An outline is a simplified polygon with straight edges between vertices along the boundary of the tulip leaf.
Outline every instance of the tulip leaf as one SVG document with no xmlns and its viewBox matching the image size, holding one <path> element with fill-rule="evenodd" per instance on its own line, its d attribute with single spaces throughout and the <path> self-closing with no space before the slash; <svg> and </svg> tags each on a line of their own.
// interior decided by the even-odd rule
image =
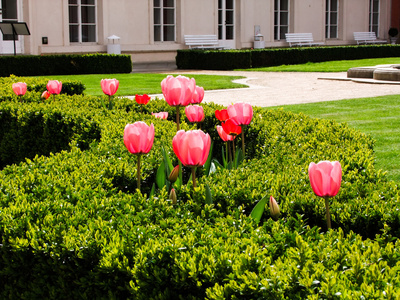
<svg viewBox="0 0 400 300">
<path fill-rule="evenodd" d="M 164 148 L 165 147 L 161 147 L 162 154 L 165 162 L 166 169 L 165 169 L 168 174 L 173 170 L 173 166 L 171 161 L 167 153 Z"/>
<path fill-rule="evenodd" d="M 157 170 L 156 175 L 156 183 L 159 189 L 162 189 L 166 184 L 166 177 L 165 164 L 165 160 L 161 161 L 160 165 Z"/>
<path fill-rule="evenodd" d="M 210 148 L 208 157 L 206 162 L 204 166 L 205 173 L 207 176 L 210 175 L 210 170 L 212 157 L 213 143 L 212 141 Z"/>
<path fill-rule="evenodd" d="M 152 188 L 149 195 L 149 198 L 152 198 L 154 196 L 155 190 L 155 183 L 153 183 Z"/>
<path fill-rule="evenodd" d="M 223 165 L 226 170 L 227 167 L 227 159 L 225 157 L 225 151 L 223 145 L 222 148 L 222 159 Z"/>
<path fill-rule="evenodd" d="M 210 188 L 208 184 L 207 183 L 205 187 L 206 189 L 206 196 L 205 203 L 211 205 L 213 203 L 212 198 L 212 196 Z"/>
<path fill-rule="evenodd" d="M 234 163 L 235 169 L 243 162 L 244 156 L 243 158 L 243 153 L 241 149 L 237 149 L 235 155 L 235 161 Z"/>
<path fill-rule="evenodd" d="M 256 204 L 252 211 L 250 215 L 255 221 L 258 224 L 260 221 L 265 209 L 265 206 L 268 200 L 268 196 L 266 195 Z"/>
</svg>

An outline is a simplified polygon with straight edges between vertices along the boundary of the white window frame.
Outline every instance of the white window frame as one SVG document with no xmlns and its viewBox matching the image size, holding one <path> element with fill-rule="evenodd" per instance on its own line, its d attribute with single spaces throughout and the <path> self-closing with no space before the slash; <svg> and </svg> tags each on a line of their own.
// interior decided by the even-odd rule
<svg viewBox="0 0 400 300">
<path fill-rule="evenodd" d="M 377 0 L 378 3 L 376 4 L 378 5 L 374 5 L 374 0 L 370 0 L 369 3 L 369 31 L 371 32 L 375 32 L 377 37 L 378 37 L 379 29 L 380 9 L 380 2 L 381 1 Z M 375 24 L 374 21 L 374 14 L 377 14 L 377 21 Z M 377 11 L 375 11 L 376 6 L 377 6 Z"/>
<path fill-rule="evenodd" d="M 71 41 L 71 38 L 69 38 L 70 43 L 83 43 L 88 44 L 92 43 L 97 43 L 98 38 L 97 33 L 97 2 L 98 1 L 94 0 L 94 4 L 83 4 L 82 5 L 81 0 L 77 0 L 77 4 L 72 4 L 68 3 L 68 9 L 72 6 L 78 7 L 77 12 L 78 10 L 78 17 L 77 15 L 78 23 L 73 23 L 69 22 L 69 26 L 74 25 L 74 26 L 78 26 L 78 41 Z M 95 22 L 93 23 L 82 23 L 82 16 L 81 12 L 83 6 L 92 7 L 94 7 L 95 13 Z M 95 26 L 95 40 L 93 41 L 87 41 L 87 42 L 82 40 L 82 27 L 85 25 Z"/>
<path fill-rule="evenodd" d="M 154 42 L 175 42 L 176 40 L 176 8 L 177 10 L 176 4 L 176 0 L 172 0 L 173 2 L 173 6 L 171 7 L 164 7 L 163 0 L 159 0 L 160 5 L 156 6 L 155 0 L 153 0 L 153 36 Z M 173 24 L 165 24 L 164 17 L 164 10 L 173 10 Z M 172 40 L 166 40 L 166 36 L 164 34 L 164 29 L 167 27 L 173 27 L 173 35 L 174 35 Z M 156 10 L 160 10 L 160 23 L 156 23 L 155 17 L 156 13 L 155 12 Z M 159 29 L 159 39 L 155 39 L 158 37 L 158 34 L 156 34 L 156 28 L 160 28 Z"/>
<path fill-rule="evenodd" d="M 338 38 L 339 28 L 339 0 L 330 0 L 326 0 L 326 17 L 325 32 L 325 36 L 327 39 L 331 39 Z M 336 1 L 337 2 L 336 9 L 335 11 L 331 10 L 331 3 L 332 1 Z M 331 36 L 331 31 L 332 27 L 336 27 L 335 36 Z M 336 13 L 336 18 L 335 23 L 331 22 L 333 21 L 332 16 L 333 13 Z"/>
<path fill-rule="evenodd" d="M 278 0 L 274 1 L 274 40 L 280 41 L 281 40 L 286 38 L 283 35 L 281 38 L 282 28 L 287 28 L 287 31 L 283 33 L 289 33 L 290 23 L 290 4 L 291 6 L 290 0 Z M 283 24 L 281 18 L 281 13 L 285 13 L 286 11 L 287 15 L 287 24 Z M 281 1 L 287 1 L 287 5 L 288 9 L 286 10 L 281 10 Z M 276 8 L 276 3 L 278 4 Z"/>
</svg>

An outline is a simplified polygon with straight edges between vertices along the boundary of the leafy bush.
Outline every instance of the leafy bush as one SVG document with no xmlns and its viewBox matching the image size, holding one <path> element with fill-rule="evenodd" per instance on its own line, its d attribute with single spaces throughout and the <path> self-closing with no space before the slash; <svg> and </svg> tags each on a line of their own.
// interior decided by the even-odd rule
<svg viewBox="0 0 400 300">
<path fill-rule="evenodd" d="M 195 50 L 178 50 L 176 58 L 176 64 L 179 69 L 195 69 L 226 70 L 274 66 L 286 64 L 298 64 L 310 62 L 318 62 L 338 60 L 348 60 L 369 58 L 392 57 L 397 57 L 399 54 L 399 45 L 358 45 L 356 46 L 335 46 L 313 47 L 275 48 L 258 49 L 252 50 L 226 50 L 222 51 L 212 50 L 205 51 Z"/>
<path fill-rule="evenodd" d="M 31 55 L 15 56 L 0 56 L 0 62 L 1 66 L 0 75 L 2 77 L 6 77 L 12 74 L 19 76 L 61 75 L 82 74 L 101 74 L 124 73 L 128 73 L 132 71 L 132 66 L 131 57 L 127 55 L 101 54 L 85 54 L 83 55 L 53 55 L 35 56 Z"/>
<path fill-rule="evenodd" d="M 152 100 L 141 113 L 133 101 L 116 97 L 114 110 L 103 110 L 99 97 L 63 96 L 44 103 L 18 103 L 10 101 L 0 101 L 1 125 L 0 156 L 8 158 L 0 175 L 0 297 L 15 299 L 127 299 L 288 299 L 363 298 L 367 299 L 396 298 L 400 289 L 398 273 L 400 266 L 399 253 L 400 219 L 398 211 L 399 191 L 396 184 L 387 180 L 384 174 L 374 168 L 373 139 L 342 124 L 278 110 L 255 108 L 253 120 L 245 129 L 246 149 L 245 161 L 236 169 L 218 169 L 210 175 L 201 177 L 195 190 L 187 179 L 189 171 L 184 167 L 184 185 L 177 187 L 178 203 L 173 206 L 165 187 L 150 195 L 157 170 L 161 162 L 161 148 L 165 149 L 176 166 L 171 144 L 177 126 L 173 123 L 175 111 L 160 100 Z M 330 200 L 333 230 L 325 231 L 323 201 L 314 195 L 309 183 L 307 169 L 310 161 L 340 160 L 343 168 L 343 182 L 338 195 Z M 136 189 L 136 157 L 126 150 L 122 138 L 125 125 L 139 120 L 155 124 L 154 148 L 142 159 L 142 192 Z M 273 195 L 281 207 L 282 217 L 276 222 L 269 218 L 268 208 L 264 213 L 261 223 L 257 224 L 249 215 L 252 208 L 264 195 Z M 214 155 L 218 160 L 223 145 L 214 128 L 219 123 L 212 112 L 221 106 L 214 104 L 202 104 L 207 114 L 201 128 L 212 136 L 214 143 Z M 155 119 L 149 112 L 170 111 L 168 120 Z M 213 204 L 205 204 L 206 185 L 211 189 Z M 182 127 L 186 130 L 196 127 L 183 119 Z M 11 161 L 15 152 L 19 161 Z"/>
</svg>

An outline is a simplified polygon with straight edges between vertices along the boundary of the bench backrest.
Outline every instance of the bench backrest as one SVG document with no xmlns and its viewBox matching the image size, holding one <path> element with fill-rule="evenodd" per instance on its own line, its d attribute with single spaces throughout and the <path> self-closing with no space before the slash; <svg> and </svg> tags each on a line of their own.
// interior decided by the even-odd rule
<svg viewBox="0 0 400 300">
<path fill-rule="evenodd" d="M 314 41 L 312 33 L 286 33 L 285 35 L 286 41 L 290 43 L 303 42 L 312 42 Z"/>
<path fill-rule="evenodd" d="M 217 46 L 220 44 L 216 35 L 184 35 L 185 44 L 189 46 Z"/>
<path fill-rule="evenodd" d="M 354 40 L 368 40 L 373 41 L 377 39 L 375 32 L 355 32 L 353 33 L 354 37 Z"/>
</svg>

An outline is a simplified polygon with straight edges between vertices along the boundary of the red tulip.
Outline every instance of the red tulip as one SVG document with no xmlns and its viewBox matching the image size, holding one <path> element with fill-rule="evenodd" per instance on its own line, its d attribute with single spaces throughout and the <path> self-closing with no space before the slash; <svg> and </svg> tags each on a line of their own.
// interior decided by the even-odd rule
<svg viewBox="0 0 400 300">
<path fill-rule="evenodd" d="M 53 95 L 60 94 L 62 87 L 62 82 L 61 82 L 57 80 L 49 80 L 46 87 L 48 92 Z"/>
<path fill-rule="evenodd" d="M 116 79 L 102 79 L 101 82 L 101 86 L 103 93 L 109 96 L 110 96 L 114 95 L 117 91 L 119 86 L 119 81 Z"/>
<path fill-rule="evenodd" d="M 42 93 L 41 98 L 42 98 L 46 100 L 50 97 L 51 94 L 46 90 Z"/>
<path fill-rule="evenodd" d="M 17 82 L 12 84 L 12 88 L 14 92 L 17 96 L 21 96 L 25 95 L 25 94 L 27 90 L 27 84 L 24 82 Z"/>
<path fill-rule="evenodd" d="M 167 119 L 168 117 L 168 112 L 161 112 L 157 113 L 152 113 L 153 116 L 157 118 L 163 119 Z"/>
<path fill-rule="evenodd" d="M 232 120 L 230 119 L 229 119 L 225 121 L 227 122 L 221 123 L 222 127 L 226 133 L 226 134 L 235 136 L 240 134 L 242 131 L 242 130 L 241 126 L 234 124 Z"/>
<path fill-rule="evenodd" d="M 151 98 L 146 94 L 142 95 L 137 95 L 136 93 L 135 98 L 136 102 L 141 105 L 145 105 L 149 102 Z"/>
<path fill-rule="evenodd" d="M 230 118 L 229 117 L 227 110 L 228 109 L 223 109 L 221 110 L 216 110 L 215 113 L 216 118 L 220 121 L 225 121 Z"/>
<path fill-rule="evenodd" d="M 308 171 L 309 173 L 309 177 L 312 189 L 317 196 L 324 197 L 331 197 L 335 196 L 338 192 L 340 188 L 342 176 L 342 171 L 340 163 L 337 161 L 332 162 L 328 161 L 322 161 L 317 164 L 313 163 L 314 162 L 310 163 Z"/>
<path fill-rule="evenodd" d="M 190 105 L 185 108 L 185 113 L 189 121 L 193 123 L 194 122 L 201 122 L 203 121 L 205 117 L 203 107 L 198 105 Z"/>
<path fill-rule="evenodd" d="M 204 88 L 199 86 L 196 86 L 194 91 L 192 101 L 191 99 L 191 104 L 197 104 L 201 103 L 204 97 Z"/>
<path fill-rule="evenodd" d="M 218 125 L 216 128 L 217 128 L 217 131 L 219 135 L 224 142 L 231 141 L 235 138 L 235 136 L 227 134 L 224 130 L 223 127 Z"/>
<path fill-rule="evenodd" d="M 200 130 L 191 130 L 186 132 L 183 130 L 178 131 L 173 139 L 173 150 L 183 165 L 190 167 L 196 167 L 204 165 L 208 157 L 211 144 L 211 139 L 209 135 Z"/>
<path fill-rule="evenodd" d="M 132 124 L 127 124 L 124 130 L 124 143 L 129 152 L 133 154 L 143 154 L 148 153 L 151 149 L 153 145 L 154 137 L 154 126 L 152 123 L 149 127 L 145 122 L 139 121 Z"/>
<path fill-rule="evenodd" d="M 179 75 L 176 78 L 171 75 L 169 75 L 162 80 L 161 84 L 162 92 L 167 103 L 171 106 L 187 106 L 192 100 L 196 85 L 194 77 L 190 79 L 187 77 Z"/>
<path fill-rule="evenodd" d="M 236 103 L 227 107 L 227 111 L 230 119 L 237 125 L 247 125 L 251 122 L 253 115 L 253 110 L 251 105 L 247 103 Z"/>
</svg>

